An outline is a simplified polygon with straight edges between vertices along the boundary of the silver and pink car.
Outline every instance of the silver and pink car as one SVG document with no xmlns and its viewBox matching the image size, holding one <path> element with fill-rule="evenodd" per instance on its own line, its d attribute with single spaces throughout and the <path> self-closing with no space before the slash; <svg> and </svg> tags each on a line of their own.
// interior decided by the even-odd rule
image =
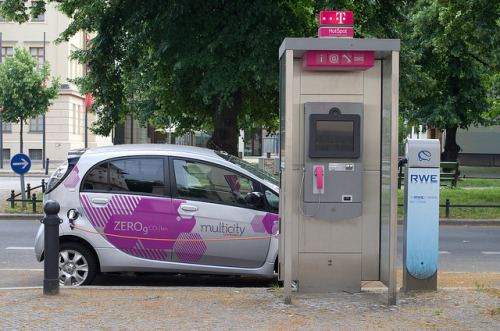
<svg viewBox="0 0 500 331">
<path fill-rule="evenodd" d="M 255 166 L 225 153 L 201 148 L 175 145 L 120 145 L 70 152 L 67 161 L 56 170 L 49 181 L 44 200 L 56 200 L 60 205 L 59 216 L 62 220 L 59 231 L 60 256 L 59 277 L 61 285 L 77 286 L 91 283 L 97 273 L 138 272 L 189 273 L 273 277 L 276 269 L 278 250 L 278 209 L 279 203 L 277 178 Z M 41 225 L 36 237 L 35 250 L 38 262 L 44 259 L 44 226 Z"/>
</svg>

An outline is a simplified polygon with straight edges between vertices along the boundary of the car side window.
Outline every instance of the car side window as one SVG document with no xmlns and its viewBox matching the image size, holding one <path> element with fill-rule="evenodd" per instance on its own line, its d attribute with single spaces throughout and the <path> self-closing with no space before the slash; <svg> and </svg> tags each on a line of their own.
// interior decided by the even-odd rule
<svg viewBox="0 0 500 331">
<path fill-rule="evenodd" d="M 102 190 L 106 191 L 109 189 L 108 184 L 108 162 L 103 164 L 99 165 L 91 170 L 86 177 L 83 186 L 83 190 Z"/>
<path fill-rule="evenodd" d="M 134 193 L 144 193 L 149 194 L 164 195 L 165 191 L 164 180 L 164 162 L 163 158 L 125 158 L 104 163 L 97 166 L 89 171 L 84 181 L 82 189 L 86 191 L 92 190 L 101 191 L 122 191 Z"/>
<path fill-rule="evenodd" d="M 273 213 L 278 214 L 279 212 L 279 196 L 275 193 L 266 187 L 264 187 L 264 198 L 267 211 L 268 210 Z"/>
<path fill-rule="evenodd" d="M 174 170 L 178 194 L 181 198 L 195 198 L 204 199 L 235 205 L 246 205 L 245 198 L 248 193 L 253 191 L 254 185 L 251 180 L 227 169 L 214 165 L 194 161 L 184 160 L 174 160 Z"/>
<path fill-rule="evenodd" d="M 164 193 L 164 170 L 163 159 L 159 158 L 126 158 L 109 162 L 109 167 L 110 189 L 113 191 L 122 191 L 143 193 L 163 195 Z"/>
</svg>

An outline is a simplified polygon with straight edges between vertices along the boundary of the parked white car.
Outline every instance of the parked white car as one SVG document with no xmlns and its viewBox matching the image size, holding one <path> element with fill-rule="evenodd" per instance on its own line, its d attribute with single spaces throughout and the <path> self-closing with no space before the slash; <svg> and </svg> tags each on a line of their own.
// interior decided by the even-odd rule
<svg viewBox="0 0 500 331">
<path fill-rule="evenodd" d="M 59 277 L 61 285 L 83 285 L 91 283 L 97 273 L 122 272 L 163 272 L 262 276 L 272 278 L 277 264 L 278 246 L 278 182 L 276 178 L 256 166 L 222 152 L 188 146 L 170 145 L 120 145 L 70 152 L 67 161 L 56 170 L 50 179 L 44 201 L 55 200 L 60 204 L 59 216 L 62 220 L 59 231 L 60 258 Z M 42 223 L 36 237 L 35 250 L 38 262 L 44 259 L 44 227 Z M 70 223 L 71 214 L 76 216 L 73 227 Z"/>
</svg>

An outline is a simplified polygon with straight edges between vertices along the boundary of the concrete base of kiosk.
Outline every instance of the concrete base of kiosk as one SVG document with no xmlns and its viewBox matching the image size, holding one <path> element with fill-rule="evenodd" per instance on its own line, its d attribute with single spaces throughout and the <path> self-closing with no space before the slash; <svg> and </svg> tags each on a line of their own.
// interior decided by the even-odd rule
<svg viewBox="0 0 500 331">
<path fill-rule="evenodd" d="M 299 280 L 297 286 L 300 292 L 324 293 L 344 291 L 350 293 L 360 292 L 361 288 L 361 254 L 343 254 L 313 253 L 303 253 L 299 255 Z"/>
</svg>

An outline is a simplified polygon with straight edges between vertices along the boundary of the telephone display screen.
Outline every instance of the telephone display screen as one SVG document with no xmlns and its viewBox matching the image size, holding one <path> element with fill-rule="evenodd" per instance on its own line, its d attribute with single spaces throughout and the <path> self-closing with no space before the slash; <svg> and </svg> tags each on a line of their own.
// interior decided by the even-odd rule
<svg viewBox="0 0 500 331">
<path fill-rule="evenodd" d="M 319 120 L 316 123 L 315 151 L 320 152 L 350 152 L 354 151 L 354 121 L 337 121 L 327 120 L 323 121 Z"/>
<path fill-rule="evenodd" d="M 309 157 L 314 158 L 360 158 L 360 138 L 361 140 L 360 124 L 361 120 L 359 115 L 353 114 L 339 114 L 334 116 L 327 114 L 311 114 L 309 120 L 310 124 L 309 135 Z"/>
</svg>

